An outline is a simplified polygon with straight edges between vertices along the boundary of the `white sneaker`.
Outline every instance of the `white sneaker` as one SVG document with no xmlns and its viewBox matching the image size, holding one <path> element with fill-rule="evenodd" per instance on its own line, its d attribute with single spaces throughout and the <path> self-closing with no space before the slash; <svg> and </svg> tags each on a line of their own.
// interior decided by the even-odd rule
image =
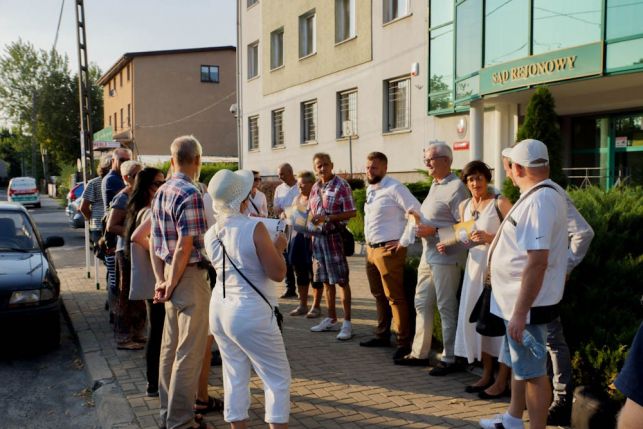
<svg viewBox="0 0 643 429">
<path fill-rule="evenodd" d="M 489 419 L 481 419 L 479 423 L 482 429 L 496 429 L 500 428 L 509 429 L 524 429 L 524 424 L 521 419 L 516 418 L 512 416 L 507 413 L 497 415 Z"/>
<path fill-rule="evenodd" d="M 322 320 L 319 324 L 314 326 L 310 328 L 310 331 L 314 332 L 337 331 L 339 330 L 339 325 L 337 321 L 333 321 L 332 319 L 327 317 Z"/>
<path fill-rule="evenodd" d="M 343 341 L 348 340 L 352 338 L 352 325 L 350 321 L 344 321 L 343 323 L 340 331 L 336 338 Z"/>
</svg>

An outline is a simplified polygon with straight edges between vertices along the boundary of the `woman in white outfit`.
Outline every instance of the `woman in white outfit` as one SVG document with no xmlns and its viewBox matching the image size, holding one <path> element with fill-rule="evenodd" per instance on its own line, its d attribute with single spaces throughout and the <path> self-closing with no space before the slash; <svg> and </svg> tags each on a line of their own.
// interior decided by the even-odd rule
<svg viewBox="0 0 643 429">
<path fill-rule="evenodd" d="M 467 358 L 470 364 L 477 360 L 483 363 L 483 376 L 475 383 L 465 388 L 468 393 L 478 393 L 481 398 L 490 399 L 499 397 L 506 393 L 510 369 L 501 363 L 495 382 L 493 371 L 493 358 L 498 356 L 503 337 L 488 337 L 477 334 L 474 323 L 469 322 L 470 315 L 482 291 L 487 267 L 487 257 L 489 246 L 499 228 L 501 221 L 511 208 L 511 203 L 503 197 L 497 195 L 489 189 L 491 173 L 487 165 L 480 161 L 472 161 L 463 168 L 461 178 L 473 196 L 462 202 L 459 208 L 461 221 L 474 220 L 475 225 L 465 271 L 460 303 L 455 343 L 455 355 Z"/>
<path fill-rule="evenodd" d="M 221 170 L 209 181 L 208 192 L 213 200 L 217 223 L 206 233 L 205 240 L 206 251 L 217 273 L 217 280 L 210 302 L 210 328 L 218 344 L 223 364 L 224 402 L 224 418 L 234 429 L 246 428 L 250 403 L 249 383 L 252 367 L 265 385 L 265 420 L 271 428 L 288 428 L 290 400 L 289 391 L 291 376 L 283 340 L 273 310 L 277 302 L 277 291 L 273 282 L 281 282 L 286 275 L 286 266 L 283 255 L 287 242 L 282 233 L 273 242 L 266 227 L 259 219 L 243 215 L 253 183 L 253 172 L 243 170 L 235 172 Z M 268 303 L 249 285 L 248 280 L 266 297 Z"/>
</svg>

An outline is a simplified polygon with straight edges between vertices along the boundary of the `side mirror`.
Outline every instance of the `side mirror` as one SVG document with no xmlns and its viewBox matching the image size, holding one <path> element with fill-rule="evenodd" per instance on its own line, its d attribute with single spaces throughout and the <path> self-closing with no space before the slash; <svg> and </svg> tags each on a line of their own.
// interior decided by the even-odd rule
<svg viewBox="0 0 643 429">
<path fill-rule="evenodd" d="M 62 237 L 58 236 L 50 236 L 45 239 L 44 246 L 45 248 L 58 247 L 64 246 L 64 240 Z"/>
</svg>

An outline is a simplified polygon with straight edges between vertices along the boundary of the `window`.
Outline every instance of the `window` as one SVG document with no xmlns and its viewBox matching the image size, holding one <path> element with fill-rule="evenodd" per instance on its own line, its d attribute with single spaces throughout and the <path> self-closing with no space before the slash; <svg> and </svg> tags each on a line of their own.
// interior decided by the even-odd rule
<svg viewBox="0 0 643 429">
<path fill-rule="evenodd" d="M 271 69 L 274 69 L 283 66 L 283 45 L 284 31 L 283 27 L 276 30 L 271 33 Z"/>
<path fill-rule="evenodd" d="M 257 2 L 258 4 L 258 0 L 247 0 L 247 8 L 248 8 L 256 4 Z"/>
<path fill-rule="evenodd" d="M 355 10 L 355 0 L 335 0 L 335 42 L 338 43 L 356 36 L 355 21 L 356 17 Z"/>
<path fill-rule="evenodd" d="M 111 128 L 112 124 L 112 119 L 111 114 L 108 119 L 109 119 L 109 125 Z"/>
<path fill-rule="evenodd" d="M 258 47 L 258 42 L 254 42 L 247 47 L 248 52 L 247 57 L 248 57 L 247 72 L 247 79 L 251 79 L 255 77 L 259 74 L 259 68 Z"/>
<path fill-rule="evenodd" d="M 259 115 L 253 116 L 248 118 L 248 138 L 249 150 L 259 150 L 259 134 L 258 123 Z"/>
<path fill-rule="evenodd" d="M 128 104 L 127 107 L 127 123 L 128 127 L 131 127 L 131 104 Z"/>
<path fill-rule="evenodd" d="M 130 81 L 130 64 L 128 64 L 126 68 L 126 73 L 127 81 Z"/>
<path fill-rule="evenodd" d="M 484 62 L 485 66 L 497 64 L 528 56 L 529 52 L 529 0 L 487 0 L 485 7 L 485 57 Z M 507 37 L 508 33 L 512 37 Z"/>
<path fill-rule="evenodd" d="M 344 132 L 343 124 L 346 120 L 351 122 L 351 127 L 352 135 L 357 135 L 357 89 L 352 90 L 345 91 L 337 94 L 337 111 L 338 113 L 337 130 L 336 134 L 338 138 L 347 137 Z"/>
<path fill-rule="evenodd" d="M 482 0 L 467 0 L 457 5 L 456 14 L 456 79 L 478 72 L 481 67 L 482 51 Z"/>
<path fill-rule="evenodd" d="M 430 0 L 430 27 L 433 28 L 449 23 L 453 20 L 453 0 L 444 1 L 446 0 Z"/>
<path fill-rule="evenodd" d="M 113 118 L 114 116 L 114 130 L 115 132 L 118 131 L 117 120 L 117 113 L 114 113 Z"/>
<path fill-rule="evenodd" d="M 453 23 L 450 22 L 430 32 L 429 73 L 430 73 L 429 86 L 429 91 L 430 95 L 429 106 L 430 111 L 448 110 L 453 108 L 453 75 L 454 61 L 453 44 L 454 38 Z"/>
<path fill-rule="evenodd" d="M 316 142 L 317 137 L 316 133 L 317 123 L 317 100 L 313 100 L 301 103 L 301 125 L 302 129 L 301 142 L 303 144 Z"/>
<path fill-rule="evenodd" d="M 119 71 L 119 75 L 120 87 L 124 86 L 123 85 L 123 73 L 122 68 L 120 72 Z"/>
<path fill-rule="evenodd" d="M 316 52 L 316 42 L 315 38 L 316 24 L 316 19 L 315 10 L 313 10 L 299 17 L 299 57 L 302 58 L 312 54 Z"/>
<path fill-rule="evenodd" d="M 643 2 L 627 0 L 607 0 L 607 39 L 611 39 L 637 35 L 643 34 L 643 26 L 641 23 L 641 16 L 643 16 Z"/>
<path fill-rule="evenodd" d="M 218 83 L 219 81 L 219 66 L 213 65 L 201 65 L 200 71 L 201 77 L 201 82 L 205 82 Z"/>
<path fill-rule="evenodd" d="M 284 147 L 284 136 L 283 121 L 284 109 L 272 110 L 272 146 L 273 148 Z"/>
<path fill-rule="evenodd" d="M 601 37 L 602 7 L 603 0 L 533 0 L 533 54 L 539 54 L 560 49 L 577 46 L 599 41 Z"/>
<path fill-rule="evenodd" d="M 386 23 L 407 15 L 409 13 L 408 6 L 409 0 L 383 0 L 383 22 Z"/>
<path fill-rule="evenodd" d="M 401 79 L 385 81 L 386 101 L 385 105 L 386 117 L 386 125 L 384 131 L 389 132 L 410 128 L 410 78 L 406 77 Z"/>
<path fill-rule="evenodd" d="M 122 107 L 120 110 L 120 128 L 123 129 L 124 127 L 124 115 L 123 113 L 124 111 Z"/>
</svg>

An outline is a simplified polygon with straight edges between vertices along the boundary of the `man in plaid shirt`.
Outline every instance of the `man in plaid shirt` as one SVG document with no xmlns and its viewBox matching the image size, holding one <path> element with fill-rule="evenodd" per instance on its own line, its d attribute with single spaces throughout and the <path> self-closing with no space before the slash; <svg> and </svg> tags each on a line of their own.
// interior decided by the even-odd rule
<svg viewBox="0 0 643 429">
<path fill-rule="evenodd" d="M 202 267 L 203 236 L 207 230 L 202 197 L 193 180 L 200 171 L 202 149 L 200 143 L 191 135 L 176 138 L 171 145 L 173 176 L 157 192 L 152 204 L 152 214 L 151 255 L 156 283 L 154 302 L 164 302 L 166 312 L 159 367 L 159 382 L 160 414 L 162 425 L 168 428 L 207 427 L 196 423 L 193 408 L 194 399 L 197 392 L 199 374 L 206 345 L 208 330 L 208 309 L 210 297 L 210 290 L 207 278 L 207 270 Z"/>
</svg>

